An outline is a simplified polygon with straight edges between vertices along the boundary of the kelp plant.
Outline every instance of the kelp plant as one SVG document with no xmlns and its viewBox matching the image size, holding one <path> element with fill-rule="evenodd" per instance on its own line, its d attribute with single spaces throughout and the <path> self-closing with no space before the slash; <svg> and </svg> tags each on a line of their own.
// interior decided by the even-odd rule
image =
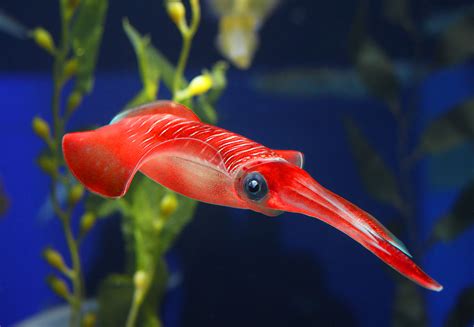
<svg viewBox="0 0 474 327">
<path fill-rule="evenodd" d="M 32 124 L 33 130 L 46 144 L 46 148 L 38 159 L 38 165 L 51 179 L 51 200 L 54 212 L 61 222 L 69 250 L 71 265 L 66 264 L 61 254 L 53 248 L 48 248 L 44 250 L 43 254 L 46 261 L 72 283 L 72 292 L 65 280 L 57 276 L 51 275 L 47 280 L 52 290 L 58 295 L 69 303 L 71 309 L 70 326 L 81 326 L 81 321 L 86 325 L 90 324 L 94 317 L 85 314 L 84 321 L 81 317 L 81 305 L 85 296 L 79 249 L 82 240 L 94 224 L 95 216 L 91 211 L 82 215 L 80 222 L 80 231 L 75 235 L 71 224 L 77 210 L 77 206 L 84 194 L 83 186 L 72 179 L 70 174 L 65 166 L 61 149 L 61 140 L 71 116 L 78 108 L 84 95 L 90 93 L 93 87 L 94 73 L 99 47 L 103 32 L 103 26 L 108 5 L 107 0 L 59 0 L 60 7 L 61 33 L 57 46 L 49 32 L 42 28 L 36 28 L 31 32 L 31 36 L 37 44 L 52 56 L 53 62 L 52 130 L 47 122 L 38 116 L 34 118 Z M 67 200 L 63 199 L 60 189 L 66 189 Z M 65 86 L 71 83 L 71 88 L 65 91 Z"/>
<path fill-rule="evenodd" d="M 454 149 L 472 151 L 472 138 L 474 134 L 474 103 L 472 99 L 460 104 L 428 123 L 413 143 L 409 137 L 416 134 L 415 121 L 419 112 L 417 106 L 419 101 L 412 95 L 405 98 L 395 66 L 390 58 L 378 44 L 365 33 L 365 23 L 368 12 L 369 0 L 362 0 L 352 31 L 352 46 L 354 63 L 361 79 L 372 95 L 382 101 L 390 112 L 395 122 L 397 142 L 392 150 L 397 158 L 395 170 L 391 169 L 384 161 L 382 156 L 370 143 L 354 120 L 348 118 L 345 122 L 346 132 L 366 190 L 374 199 L 395 209 L 397 216 L 391 223 L 397 233 L 403 230 L 411 237 L 411 242 L 415 243 L 416 225 L 416 198 L 414 190 L 414 173 L 421 159 L 436 160 L 440 158 L 452 156 Z M 428 239 L 422 244 L 415 244 L 415 257 L 425 255 L 436 243 L 453 241 L 474 224 L 473 214 L 474 208 L 474 181 L 471 176 L 463 176 L 461 190 L 449 213 L 441 216 L 433 226 Z M 415 285 L 397 277 L 395 297 L 393 308 L 393 326 L 401 327 L 412 326 L 428 326 L 428 321 L 424 298 Z M 463 41 L 474 29 L 473 20 L 466 17 L 451 25 L 440 37 L 437 43 L 440 54 L 436 63 L 438 67 L 462 62 L 473 56 L 469 43 Z M 419 64 L 424 61 L 421 34 L 411 15 L 409 1 L 384 0 L 384 15 L 388 21 L 404 30 L 411 39 L 415 54 L 415 64 Z M 472 307 L 474 300 L 474 284 L 461 293 L 444 326 L 467 326 L 474 318 Z M 412 87 L 418 88 L 429 72 L 426 67 L 416 67 L 414 76 L 411 81 Z"/>
<path fill-rule="evenodd" d="M 104 200 L 92 195 L 85 206 L 100 217 L 108 216 L 114 212 L 118 212 L 123 216 L 122 228 L 126 245 L 126 274 L 113 274 L 105 279 L 99 289 L 99 302 L 98 323 L 102 326 L 162 326 L 158 312 L 167 286 L 167 269 L 164 257 L 166 252 L 172 245 L 176 238 L 192 217 L 196 206 L 196 201 L 173 192 L 142 176 L 136 176 L 126 197 L 118 200 Z M 210 71 L 205 71 L 188 83 L 184 74 L 190 51 L 193 38 L 198 29 L 200 21 L 200 4 L 198 0 L 190 0 L 191 20 L 189 24 L 186 19 L 186 8 L 181 1 L 167 1 L 165 5 L 169 16 L 176 26 L 182 38 L 182 50 L 175 68 L 160 51 L 152 46 L 149 37 L 140 35 L 125 18 L 123 27 L 136 53 L 143 88 L 125 107 L 133 107 L 156 99 L 161 81 L 170 91 L 173 100 L 184 104 L 195 111 L 203 120 L 213 124 L 216 120 L 216 113 L 214 107 L 226 84 L 225 73 L 227 65 L 219 61 Z"/>
</svg>

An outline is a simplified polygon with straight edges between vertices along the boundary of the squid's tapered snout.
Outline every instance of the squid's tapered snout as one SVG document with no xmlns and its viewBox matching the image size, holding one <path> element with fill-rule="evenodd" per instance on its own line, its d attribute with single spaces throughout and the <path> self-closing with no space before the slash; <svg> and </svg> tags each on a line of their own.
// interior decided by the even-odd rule
<svg viewBox="0 0 474 327">
<path fill-rule="evenodd" d="M 317 218 L 340 230 L 358 242 L 390 266 L 411 280 L 428 289 L 436 291 L 440 291 L 443 287 L 424 272 L 411 260 L 411 256 L 403 243 L 399 240 L 379 222 L 369 214 L 348 201 L 324 188 L 302 169 L 284 162 L 270 162 L 247 168 L 247 175 L 258 174 L 262 176 L 266 184 L 265 186 L 268 190 L 267 195 L 259 201 L 255 202 L 254 210 L 261 211 L 271 209 L 299 213 Z"/>
</svg>

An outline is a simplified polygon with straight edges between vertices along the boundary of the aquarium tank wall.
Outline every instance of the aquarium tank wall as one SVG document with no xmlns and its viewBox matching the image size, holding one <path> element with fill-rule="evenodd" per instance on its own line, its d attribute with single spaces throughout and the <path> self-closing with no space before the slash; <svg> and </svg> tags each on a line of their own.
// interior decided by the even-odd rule
<svg viewBox="0 0 474 327">
<path fill-rule="evenodd" d="M 0 275 L 0 326 L 38 326 L 342 326 L 453 327 L 474 325 L 474 5 L 469 1 L 360 0 L 354 1 L 269 0 L 57 0 L 48 2 L 3 0 L 0 6 L 0 103 L 3 115 L 0 126 L 0 241 L 2 269 Z M 129 126 L 134 135 L 148 134 L 169 115 L 194 124 L 195 132 L 188 131 L 185 142 L 171 142 L 153 158 L 158 166 L 160 158 L 169 163 L 168 169 L 151 174 L 139 159 L 132 167 L 115 163 L 117 152 L 128 144 L 121 126 Z M 262 192 L 247 199 L 238 188 L 246 164 L 238 174 L 225 173 L 213 182 L 227 185 L 218 191 L 201 182 L 203 167 L 227 172 L 225 154 L 210 140 L 224 136 L 219 127 L 234 133 L 227 139 L 254 140 L 234 153 L 252 162 L 262 148 L 294 151 L 271 151 L 244 190 Z M 62 144 L 64 136 L 99 135 L 81 152 Z M 171 182 L 162 176 L 183 170 L 189 162 L 199 163 Z M 105 126 L 116 134 L 78 134 Z M 141 148 L 130 145 L 122 156 L 133 159 Z M 121 174 L 131 168 L 132 184 L 120 184 Z M 159 131 L 164 136 L 169 126 L 177 134 L 183 131 L 171 122 Z M 199 141 L 197 130 L 211 132 L 205 142 Z M 149 130 L 143 117 L 158 120 Z M 187 180 L 194 189 L 178 189 Z M 95 174 L 97 167 L 103 167 L 107 173 Z M 276 170 L 283 163 L 292 169 Z M 435 280 L 422 274 L 416 264 Z"/>
</svg>

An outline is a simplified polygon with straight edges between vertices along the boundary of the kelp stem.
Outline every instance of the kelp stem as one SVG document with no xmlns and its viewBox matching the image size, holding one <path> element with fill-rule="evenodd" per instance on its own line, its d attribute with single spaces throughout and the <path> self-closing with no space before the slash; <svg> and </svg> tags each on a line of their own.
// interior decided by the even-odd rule
<svg viewBox="0 0 474 327">
<path fill-rule="evenodd" d="M 201 16 L 200 11 L 200 5 L 198 0 L 190 0 L 192 12 L 192 19 L 190 28 L 179 29 L 180 33 L 181 33 L 183 42 L 175 73 L 173 84 L 173 100 L 177 101 L 176 100 L 177 94 L 181 87 L 181 82 L 183 79 L 184 71 L 188 60 L 193 38 L 199 26 Z"/>
<path fill-rule="evenodd" d="M 83 285 L 81 264 L 79 254 L 78 244 L 73 235 L 71 226 L 70 219 L 65 219 L 67 220 L 63 220 L 63 227 L 65 234 L 67 243 L 70 253 L 72 263 L 72 267 L 73 273 L 71 277 L 73 288 L 73 292 L 71 305 L 71 309 L 70 326 L 80 326 L 81 318 L 81 311 L 83 296 Z"/>
<path fill-rule="evenodd" d="M 173 100 L 176 100 L 176 97 L 180 89 L 185 67 L 188 59 L 190 50 L 191 48 L 192 40 L 188 35 L 184 34 L 183 35 L 182 37 L 183 41 L 182 49 L 181 51 L 176 69 L 175 74 L 173 86 Z"/>
<path fill-rule="evenodd" d="M 69 210 L 62 209 L 58 200 L 58 196 L 57 185 L 59 181 L 65 185 L 68 195 L 71 190 L 71 185 L 67 183 L 61 178 L 59 178 L 60 172 L 58 166 L 58 170 L 52 179 L 51 192 L 54 210 L 56 214 L 61 220 L 72 263 L 72 275 L 70 276 L 73 287 L 73 294 L 70 302 L 71 310 L 70 326 L 75 327 L 80 325 L 80 317 L 83 294 L 83 288 L 81 264 L 79 254 L 78 244 L 73 235 L 70 222 L 72 217 L 72 212 L 74 208 L 74 204 L 70 206 Z M 56 160 L 59 162 L 61 155 L 60 141 L 64 128 L 64 121 L 62 121 L 59 115 L 53 110 L 55 124 L 54 131 L 56 141 L 56 145 L 54 148 Z M 59 103 L 60 91 L 57 95 L 58 99 L 54 99 L 53 103 Z"/>
<path fill-rule="evenodd" d="M 61 221 L 72 263 L 72 273 L 68 276 L 71 280 L 73 289 L 73 293 L 69 301 L 71 310 L 70 323 L 70 327 L 79 327 L 81 323 L 81 311 L 83 295 L 83 282 L 81 264 L 77 240 L 74 238 L 71 225 L 72 213 L 76 203 L 70 203 L 67 210 L 63 209 L 58 199 L 58 182 L 63 183 L 69 195 L 72 186 L 62 174 L 60 167 L 62 166 L 61 143 L 61 139 L 64 133 L 66 121 L 62 116 L 61 105 L 61 96 L 63 91 L 66 59 L 70 49 L 70 38 L 69 29 L 70 17 L 66 13 L 66 1 L 60 1 L 61 11 L 61 37 L 59 49 L 54 55 L 53 76 L 53 80 L 54 86 L 52 100 L 53 128 L 54 145 L 52 149 L 56 164 L 56 171 L 52 177 L 51 193 L 54 211 Z"/>
<path fill-rule="evenodd" d="M 127 318 L 126 327 L 134 327 L 135 325 L 138 314 L 142 301 L 140 301 L 136 300 L 135 292 L 134 294 L 131 307 Z"/>
<path fill-rule="evenodd" d="M 141 307 L 145 297 L 148 291 L 150 284 L 148 281 L 143 282 L 143 285 L 137 286 L 136 276 L 141 272 L 139 270 L 135 275 L 135 287 L 131 305 L 129 313 L 127 318 L 126 327 L 135 327 L 139 311 Z M 149 274 L 146 274 L 146 279 L 150 278 Z M 150 274 L 153 275 L 153 272 Z"/>
</svg>

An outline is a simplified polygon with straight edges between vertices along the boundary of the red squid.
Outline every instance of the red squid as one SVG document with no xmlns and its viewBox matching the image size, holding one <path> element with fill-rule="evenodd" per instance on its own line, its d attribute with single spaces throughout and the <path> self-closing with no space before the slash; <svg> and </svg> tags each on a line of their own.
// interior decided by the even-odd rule
<svg viewBox="0 0 474 327">
<path fill-rule="evenodd" d="M 244 137 L 212 125 L 204 124 L 188 107 L 169 101 L 158 101 L 125 112 L 114 118 L 110 124 L 93 131 L 70 133 L 63 137 L 63 151 L 66 162 L 74 176 L 91 191 L 105 197 L 117 198 L 125 194 L 135 174 L 139 171 L 156 182 L 174 191 L 199 201 L 237 208 L 250 209 L 273 217 L 283 211 L 294 212 L 317 218 L 338 229 L 355 240 L 401 274 L 429 290 L 440 291 L 442 286 L 425 273 L 411 260 L 411 256 L 405 246 L 373 216 L 346 200 L 321 186 L 303 168 L 303 153 L 290 150 L 273 150 Z"/>
</svg>

